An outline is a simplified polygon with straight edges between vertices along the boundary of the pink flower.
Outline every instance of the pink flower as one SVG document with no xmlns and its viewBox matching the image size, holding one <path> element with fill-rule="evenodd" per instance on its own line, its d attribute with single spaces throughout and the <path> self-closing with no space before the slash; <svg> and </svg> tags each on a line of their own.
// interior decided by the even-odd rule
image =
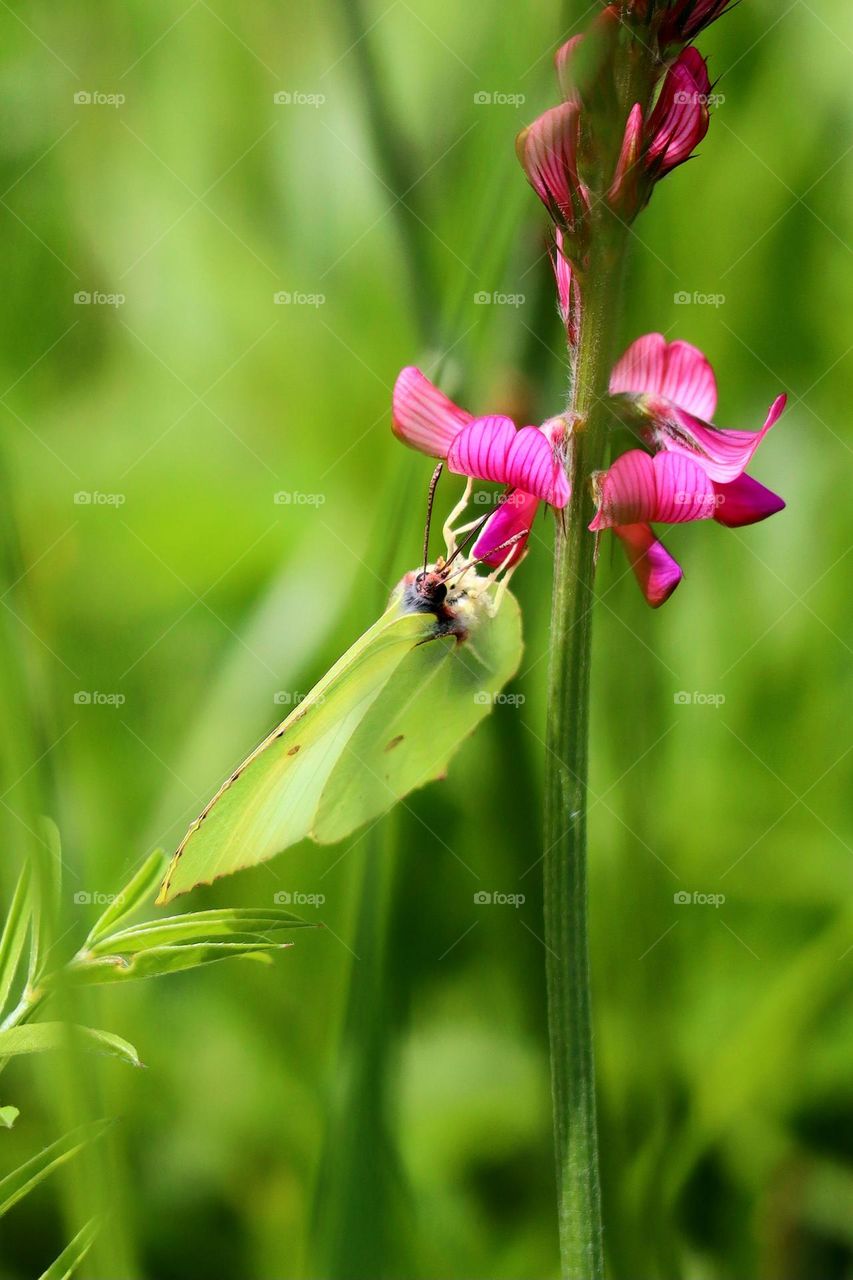
<svg viewBox="0 0 853 1280">
<path fill-rule="evenodd" d="M 510 418 L 499 415 L 475 417 L 449 400 L 415 367 L 406 367 L 399 374 L 393 394 L 393 430 L 400 440 L 426 454 L 445 459 L 449 470 L 459 474 L 508 486 L 510 491 L 495 514 L 490 517 L 473 549 L 474 557 L 496 567 L 510 555 L 506 542 L 516 534 L 525 533 L 513 550 L 512 564 L 522 555 L 540 500 L 560 509 L 568 503 L 571 491 L 557 446 L 561 443 L 565 428 L 562 418 L 548 421 L 542 427 L 524 426 L 518 430 Z"/>
<path fill-rule="evenodd" d="M 682 576 L 677 565 L 657 541 L 650 527 L 653 522 L 678 523 L 711 518 L 732 528 L 764 520 L 784 507 L 783 499 L 744 473 L 759 444 L 781 415 L 787 398 L 780 395 L 771 407 L 763 428 L 757 432 L 718 429 L 708 422 L 716 410 L 717 390 L 713 370 L 702 352 L 687 342 L 667 343 L 662 334 L 649 334 L 634 342 L 615 365 L 610 381 L 610 392 L 626 421 L 637 427 L 647 446 L 657 451 L 653 455 L 635 448 L 618 457 L 607 471 L 593 478 L 598 510 L 590 528 L 594 531 L 614 527 L 649 603 L 656 606 L 668 598 Z"/>
</svg>

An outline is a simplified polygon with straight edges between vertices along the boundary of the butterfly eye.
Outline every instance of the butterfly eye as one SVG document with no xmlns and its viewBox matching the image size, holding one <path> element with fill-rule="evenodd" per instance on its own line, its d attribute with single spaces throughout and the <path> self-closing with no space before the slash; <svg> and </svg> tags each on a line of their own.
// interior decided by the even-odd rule
<svg viewBox="0 0 853 1280">
<path fill-rule="evenodd" d="M 433 603 L 437 605 L 443 603 L 447 595 L 448 588 L 444 582 L 437 582 L 432 588 L 430 593 Z"/>
</svg>

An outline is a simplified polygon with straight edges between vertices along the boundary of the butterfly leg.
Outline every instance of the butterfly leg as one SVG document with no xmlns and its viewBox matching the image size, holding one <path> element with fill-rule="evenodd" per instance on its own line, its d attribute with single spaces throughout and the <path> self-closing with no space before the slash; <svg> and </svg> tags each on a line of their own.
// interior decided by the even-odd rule
<svg viewBox="0 0 853 1280">
<path fill-rule="evenodd" d="M 449 514 L 443 526 L 442 533 L 447 549 L 447 559 L 457 551 L 457 533 L 467 531 L 472 526 L 466 526 L 459 530 L 453 528 L 454 521 L 462 515 L 466 508 L 471 495 L 473 484 L 472 478 L 468 477 L 462 497 Z"/>
</svg>

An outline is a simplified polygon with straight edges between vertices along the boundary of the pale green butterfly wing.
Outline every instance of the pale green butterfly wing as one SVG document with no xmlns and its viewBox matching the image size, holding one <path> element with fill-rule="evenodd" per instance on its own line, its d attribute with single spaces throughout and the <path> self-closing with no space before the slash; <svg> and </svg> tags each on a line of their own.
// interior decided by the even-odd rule
<svg viewBox="0 0 853 1280">
<path fill-rule="evenodd" d="M 521 655 L 521 632 L 518 605 L 507 593 L 496 612 L 490 596 L 465 605 L 467 633 L 463 639 L 444 634 L 433 612 L 404 613 L 398 593 L 384 615 L 350 649 L 286 719 L 229 778 L 188 831 L 169 867 L 157 902 L 164 903 L 198 885 L 265 860 L 308 836 L 325 843 L 340 839 L 383 812 L 412 789 L 442 774 L 452 753 L 488 711 L 491 698 L 516 671 Z"/>
<path fill-rule="evenodd" d="M 521 621 L 518 603 L 507 593 L 494 617 L 483 614 L 462 643 L 447 634 L 416 646 L 402 660 L 391 679 L 367 711 L 348 743 L 347 767 L 334 770 L 322 794 L 313 833 L 322 844 L 339 840 L 374 815 L 381 814 L 411 791 L 444 774 L 454 752 L 491 709 L 495 697 L 517 670 L 521 653 Z"/>
</svg>

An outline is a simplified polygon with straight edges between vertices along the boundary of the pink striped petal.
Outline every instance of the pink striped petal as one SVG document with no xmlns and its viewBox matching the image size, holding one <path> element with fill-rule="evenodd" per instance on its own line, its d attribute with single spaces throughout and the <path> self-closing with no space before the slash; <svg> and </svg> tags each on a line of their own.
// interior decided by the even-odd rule
<svg viewBox="0 0 853 1280">
<path fill-rule="evenodd" d="M 706 135 L 709 124 L 708 100 L 711 87 L 705 60 L 694 46 L 685 48 L 667 74 L 648 124 L 647 162 L 651 173 L 658 179 L 688 159 L 696 147 Z"/>
<path fill-rule="evenodd" d="M 614 526 L 614 532 L 620 539 L 632 569 L 648 604 L 654 608 L 659 607 L 671 596 L 683 577 L 682 569 L 654 534 L 647 523 Z"/>
<path fill-rule="evenodd" d="M 729 527 L 739 527 L 758 522 L 784 509 L 786 504 L 779 495 L 744 473 L 731 482 L 723 484 L 715 483 L 714 486 L 717 502 L 714 518 L 719 523 Z"/>
<path fill-rule="evenodd" d="M 566 248 L 564 238 L 560 228 L 555 228 L 555 249 L 552 255 L 552 262 L 557 286 L 559 310 L 564 323 L 569 328 L 572 317 L 572 296 L 573 284 L 577 294 L 578 287 L 577 281 L 573 279 L 573 271 L 571 263 L 566 254 Z M 570 340 L 574 340 L 570 333 Z"/>
<path fill-rule="evenodd" d="M 518 135 L 516 146 L 519 160 L 532 186 L 551 214 L 555 222 L 571 229 L 577 217 L 589 204 L 588 193 L 579 180 L 577 170 L 577 152 L 579 136 L 579 107 L 577 102 L 570 101 L 548 110 Z"/>
<path fill-rule="evenodd" d="M 648 434 L 654 444 L 667 451 L 690 457 L 701 466 L 711 480 L 722 483 L 732 482 L 746 469 L 764 437 L 778 420 L 786 405 L 787 397 L 783 394 L 774 401 L 769 410 L 764 426 L 757 432 L 719 429 L 673 405 L 652 405 L 653 426 Z"/>
<path fill-rule="evenodd" d="M 560 459 L 546 435 L 538 428 L 530 426 L 517 430 L 509 418 L 494 415 L 475 419 L 462 429 L 452 442 L 447 455 L 448 468 L 453 472 L 518 488 L 559 508 L 566 506 L 570 495 L 568 481 Z"/>
<path fill-rule="evenodd" d="M 660 453 L 653 457 L 640 450 L 631 450 L 619 457 L 597 481 L 598 512 L 589 527 L 593 531 L 613 526 L 649 522 L 678 523 L 713 517 L 716 501 L 713 486 L 702 467 L 690 458 L 676 454 Z"/>
<path fill-rule="evenodd" d="M 637 213 L 647 197 L 645 193 L 641 203 L 640 187 L 641 169 L 640 162 L 643 134 L 643 112 L 641 104 L 637 103 L 632 109 L 627 121 L 619 156 L 611 185 L 607 193 L 607 199 L 612 208 L 630 219 Z"/>
<path fill-rule="evenodd" d="M 688 412 L 708 421 L 713 417 L 717 402 L 717 390 L 715 376 L 709 361 L 697 347 L 680 340 L 668 343 L 661 333 L 651 333 L 640 338 L 630 345 L 614 367 L 610 380 L 610 394 L 626 392 L 661 395 Z"/>
<path fill-rule="evenodd" d="M 473 556 L 490 567 L 497 567 L 505 562 L 512 552 L 509 564 L 514 565 L 524 553 L 529 533 L 539 505 L 539 498 L 517 489 L 507 495 L 496 512 L 489 518 L 473 548 Z M 522 533 L 526 535 L 510 547 L 505 544 L 515 536 Z"/>
<path fill-rule="evenodd" d="M 392 427 L 395 435 L 411 447 L 432 456 L 444 458 L 454 438 L 463 427 L 472 420 L 472 415 L 454 404 L 415 367 L 406 367 L 399 374 L 394 387 Z"/>
</svg>

